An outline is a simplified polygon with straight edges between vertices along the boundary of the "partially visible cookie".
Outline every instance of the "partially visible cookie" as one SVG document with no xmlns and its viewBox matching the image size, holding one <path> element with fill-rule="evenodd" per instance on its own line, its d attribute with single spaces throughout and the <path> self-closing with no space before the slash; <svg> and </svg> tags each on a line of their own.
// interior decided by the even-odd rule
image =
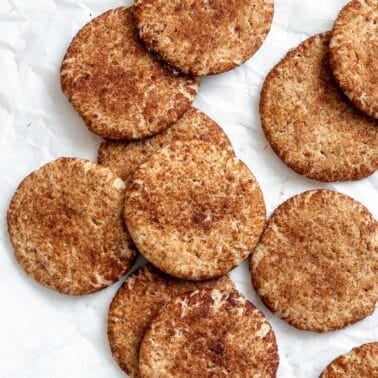
<svg viewBox="0 0 378 378">
<path fill-rule="evenodd" d="M 352 377 L 359 378 L 374 378 L 378 377 L 378 342 L 371 343 L 367 343 L 353 349 L 345 355 L 340 356 L 330 363 L 322 373 L 320 378 L 348 378 Z"/>
<path fill-rule="evenodd" d="M 139 35 L 149 48 L 155 51 L 167 62 L 182 72 L 198 76 L 221 73 L 229 70 L 241 64 L 254 54 L 263 42 L 270 29 L 274 11 L 273 0 L 213 0 L 209 1 L 199 0 L 136 0 L 134 7 L 134 16 Z"/>
<path fill-rule="evenodd" d="M 147 52 L 138 38 L 133 25 L 130 8 L 121 7 L 104 13 L 87 24 L 77 35 L 72 42 L 63 60 L 61 71 L 61 83 L 63 91 L 84 120 L 89 130 L 103 137 L 114 139 L 139 139 L 153 135 L 172 125 L 189 109 L 198 89 L 198 82 L 191 78 L 176 74 L 166 68 L 152 55 Z"/>
<path fill-rule="evenodd" d="M 125 217 L 129 231 L 140 252 L 151 262 L 161 270 L 175 277 L 193 280 L 201 280 L 221 276 L 236 266 L 251 253 L 256 244 L 265 224 L 265 206 L 262 193 L 256 180 L 245 164 L 229 151 L 203 141 L 194 140 L 187 142 L 178 142 L 168 145 L 155 154 L 135 172 L 132 180 L 127 187 Z"/>
<path fill-rule="evenodd" d="M 378 0 L 352 0 L 341 11 L 334 25 L 332 32 L 332 37 L 330 43 L 330 60 L 333 73 L 339 85 L 355 106 L 367 114 L 377 119 L 378 117 Z"/>
<path fill-rule="evenodd" d="M 258 294 L 266 305 L 278 316 L 298 329 L 320 332 L 332 331 L 346 327 L 372 314 L 378 299 L 378 224 L 366 208 L 354 199 L 340 193 L 326 190 L 315 190 L 302 193 L 289 199 L 277 208 L 270 219 L 256 248 L 252 255 L 250 266 L 253 284 Z"/>
<path fill-rule="evenodd" d="M 7 217 L 9 232 L 17 260 L 23 269 L 38 282 L 47 287 L 66 294 L 81 295 L 92 293 L 110 285 L 117 280 L 131 268 L 136 255 L 136 250 L 124 224 L 122 214 L 124 205 L 125 183 L 109 169 L 85 160 L 70 158 L 61 158 L 45 165 L 28 176 L 21 183 L 11 201 Z"/>
<path fill-rule="evenodd" d="M 119 290 L 113 300 L 109 310 L 108 319 L 108 337 L 113 356 L 121 368 L 123 370 L 133 378 L 139 377 L 139 348 L 146 329 L 151 321 L 162 307 L 172 299 L 178 295 L 198 289 L 207 288 L 216 288 L 222 290 L 228 290 L 234 287 L 230 278 L 226 275 L 220 278 L 203 282 L 183 281 L 175 279 L 161 272 L 149 264 L 129 276 Z"/>
<path fill-rule="evenodd" d="M 324 33 L 310 38 L 289 53 L 270 73 L 265 81 L 261 95 L 260 110 L 263 130 L 274 151 L 284 163 L 298 173 L 322 181 L 339 181 L 356 180 L 369 176 L 378 169 L 378 122 L 365 115 L 353 107 L 334 81 L 329 65 L 328 48 L 330 33 Z"/>
<path fill-rule="evenodd" d="M 188 377 L 192 378 L 217 377 L 275 377 L 279 361 L 275 336 L 273 331 L 263 314 L 235 290 L 208 290 L 196 290 L 189 294 L 180 295 L 167 304 L 150 324 L 143 339 L 140 350 L 140 370 L 142 378 L 157 377 Z"/>
<path fill-rule="evenodd" d="M 98 162 L 110 168 L 120 177 L 124 180 L 128 181 L 137 168 L 149 158 L 153 154 L 168 144 L 178 140 L 186 141 L 184 140 L 198 139 L 215 144 L 222 148 L 232 151 L 232 146 L 227 136 L 218 124 L 202 112 L 194 108 L 191 108 L 171 127 L 153 137 L 133 142 L 127 142 L 107 140 L 101 143 L 98 153 Z"/>
</svg>

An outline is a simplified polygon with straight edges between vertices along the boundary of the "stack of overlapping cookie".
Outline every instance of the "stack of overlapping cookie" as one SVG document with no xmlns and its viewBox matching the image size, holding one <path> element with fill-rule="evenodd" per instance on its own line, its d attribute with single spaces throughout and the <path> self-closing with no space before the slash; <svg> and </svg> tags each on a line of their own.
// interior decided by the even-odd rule
<svg viewBox="0 0 378 378">
<path fill-rule="evenodd" d="M 274 67 L 266 79 L 261 93 L 260 110 L 263 130 L 274 151 L 288 166 L 297 172 L 310 178 L 326 182 L 356 180 L 369 176 L 378 169 L 378 72 L 377 68 L 378 50 L 377 1 L 361 1 L 357 0 L 349 3 L 341 12 L 332 31 L 313 36 L 288 53 L 284 59 Z"/>
<path fill-rule="evenodd" d="M 130 274 L 109 306 L 108 335 L 113 355 L 122 369 L 133 377 L 276 376 L 279 358 L 274 332 L 262 313 L 238 293 L 227 273 L 252 254 L 250 265 L 253 285 L 265 304 L 278 316 L 301 330 L 327 332 L 346 327 L 371 314 L 378 299 L 378 225 L 367 209 L 352 198 L 330 190 L 314 190 L 297 195 L 278 207 L 266 225 L 265 203 L 258 182 L 244 163 L 237 158 L 225 133 L 213 120 L 191 106 L 198 89 L 199 76 L 224 72 L 244 62 L 258 49 L 269 30 L 273 14 L 273 0 L 213 1 L 187 1 L 137 0 L 133 8 L 119 8 L 105 13 L 86 25 L 74 39 L 64 59 L 61 72 L 62 88 L 91 131 L 107 139 L 100 146 L 97 164 L 75 158 L 61 158 L 44 166 L 24 179 L 12 200 L 8 213 L 9 231 L 17 259 L 26 272 L 47 287 L 71 295 L 89 294 L 110 285 L 131 269 L 138 251 L 151 263 Z M 341 13 L 332 34 L 326 33 L 311 38 L 289 53 L 270 73 L 263 87 L 260 109 L 263 129 L 274 150 L 287 165 L 303 175 L 322 181 L 355 180 L 371 175 L 378 168 L 377 87 L 370 83 L 376 76 L 369 46 L 376 40 L 377 1 L 353 1 Z M 377 371 L 378 343 L 373 343 L 351 352 L 347 364 L 338 359 L 325 370 L 323 377 L 334 377 L 342 368 L 367 377 Z M 340 86 L 360 110 L 353 107 L 334 81 L 328 60 L 330 39 L 331 65 Z M 361 355 L 373 356 L 361 363 Z"/>
</svg>

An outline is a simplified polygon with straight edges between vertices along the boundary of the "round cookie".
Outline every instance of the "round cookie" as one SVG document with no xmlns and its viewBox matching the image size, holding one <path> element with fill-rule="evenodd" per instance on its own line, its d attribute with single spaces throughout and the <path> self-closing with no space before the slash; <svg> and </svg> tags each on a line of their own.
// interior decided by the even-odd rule
<svg viewBox="0 0 378 378">
<path fill-rule="evenodd" d="M 332 36 L 330 43 L 330 60 L 333 73 L 338 83 L 344 92 L 357 108 L 378 120 L 378 0 L 352 0 L 341 11 L 333 27 Z"/>
<path fill-rule="evenodd" d="M 146 378 L 159 376 L 170 377 L 275 377 L 278 366 L 279 360 L 274 332 L 262 313 L 258 310 L 235 290 L 224 291 L 215 289 L 211 290 L 199 290 L 176 297 L 163 308 L 151 323 L 143 339 L 140 350 L 140 367 L 141 377 Z"/>
<path fill-rule="evenodd" d="M 125 183 L 109 169 L 85 160 L 70 158 L 61 158 L 45 165 L 25 178 L 20 185 L 12 199 L 7 216 L 9 234 L 18 262 L 26 272 L 42 285 L 65 294 L 82 295 L 97 291 L 112 284 L 131 268 L 136 255 L 136 250 L 124 225 L 122 214 L 124 205 Z"/>
<path fill-rule="evenodd" d="M 329 67 L 328 56 L 328 48 L 330 33 L 324 33 L 310 38 L 289 53 L 270 73 L 265 81 L 261 94 L 260 109 L 263 130 L 274 151 L 283 162 L 299 174 L 322 181 L 339 181 L 356 180 L 369 176 L 378 169 L 378 122 L 366 116 L 353 107 L 340 90 L 334 81 Z"/>
<path fill-rule="evenodd" d="M 122 7 L 104 13 L 87 24 L 77 35 L 72 42 L 63 61 L 61 71 L 61 83 L 63 91 L 81 116 L 90 130 L 103 137 L 114 139 L 138 139 L 153 135 L 168 127 L 178 120 L 191 105 L 198 90 L 198 82 L 191 78 L 176 74 L 166 68 L 152 55 L 147 52 L 139 40 L 133 25 L 131 9 Z"/>
<path fill-rule="evenodd" d="M 161 272 L 149 264 L 137 271 L 128 277 L 115 296 L 110 307 L 108 317 L 108 339 L 114 358 L 122 369 L 133 378 L 140 377 L 139 368 L 139 348 L 146 329 L 151 321 L 162 307 L 172 299 L 178 295 L 198 289 L 207 288 L 215 288 L 225 290 L 231 289 L 234 287 L 230 278 L 226 275 L 220 278 L 212 280 L 199 282 L 177 280 Z"/>
<path fill-rule="evenodd" d="M 185 141 L 185 140 L 198 139 L 215 144 L 230 151 L 233 151 L 230 141 L 219 125 L 206 115 L 195 108 L 191 108 L 174 125 L 153 137 L 137 141 L 131 142 L 113 141 L 107 140 L 101 143 L 98 153 L 98 162 L 110 168 L 120 177 L 124 180 L 128 181 L 137 168 L 149 158 L 152 154 L 157 152 L 166 145 L 178 140 Z"/>
<path fill-rule="evenodd" d="M 272 215 L 252 256 L 250 263 L 253 284 L 258 294 L 266 305 L 278 316 L 298 329 L 320 332 L 332 331 L 343 328 L 360 320 L 373 313 L 378 297 L 378 225 L 367 209 L 358 202 L 343 194 L 326 190 L 313 190 L 294 196 L 279 206 Z"/>
<path fill-rule="evenodd" d="M 256 244 L 265 224 L 265 206 L 262 193 L 256 180 L 245 164 L 228 151 L 211 144 L 196 140 L 188 142 L 177 142 L 167 146 L 154 155 L 136 171 L 126 191 L 125 220 L 131 235 L 139 250 L 147 259 L 164 272 L 179 278 L 194 280 L 201 280 L 221 276 L 236 266 L 250 254 Z"/>
<path fill-rule="evenodd" d="M 353 377 L 374 378 L 378 377 L 378 342 L 373 342 L 371 343 L 367 343 L 353 349 L 345 355 L 340 356 L 330 363 L 322 373 L 320 378 L 344 378 Z"/>
<path fill-rule="evenodd" d="M 273 0 L 173 0 L 168 2 L 161 0 L 136 0 L 134 7 L 134 19 L 141 38 L 149 48 L 155 51 L 167 62 L 182 72 L 198 76 L 221 73 L 229 70 L 241 64 L 254 54 L 263 42 L 270 29 L 274 10 Z"/>
</svg>

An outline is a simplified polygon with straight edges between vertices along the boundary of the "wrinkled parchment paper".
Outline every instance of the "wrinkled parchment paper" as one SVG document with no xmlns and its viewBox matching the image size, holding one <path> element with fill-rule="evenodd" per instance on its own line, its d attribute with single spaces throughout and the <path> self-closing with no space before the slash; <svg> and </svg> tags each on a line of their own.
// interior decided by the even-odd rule
<svg viewBox="0 0 378 378">
<path fill-rule="evenodd" d="M 99 293 L 80 298 L 71 298 L 46 289 L 29 278 L 18 266 L 8 239 L 5 216 L 9 201 L 17 186 L 24 176 L 49 161 L 61 156 L 74 156 L 95 160 L 99 138 L 89 132 L 61 93 L 59 82 L 59 71 L 61 60 L 72 37 L 87 22 L 107 9 L 131 3 L 118 0 L 0 0 L 0 273 L 0 378 L 58 378 L 91 377 L 104 378 L 125 376 L 112 359 L 106 337 L 106 317 L 109 304 L 120 282 Z M 237 153 L 251 168 L 261 184 L 269 213 L 288 197 L 306 190 L 316 188 L 331 188 L 350 195 L 365 204 L 376 217 L 378 216 L 378 175 L 353 183 L 323 184 L 297 175 L 283 164 L 273 153 L 262 133 L 258 112 L 259 92 L 265 76 L 287 51 L 311 35 L 330 29 L 337 14 L 346 0 L 276 0 L 275 13 L 272 29 L 262 48 L 245 64 L 229 73 L 204 79 L 195 105 L 219 122 L 231 139 Z M 252 289 L 246 263 L 231 273 L 239 289 L 251 299 L 268 317 L 276 332 L 280 355 L 279 377 L 314 378 L 335 357 L 362 343 L 378 340 L 378 311 L 372 316 L 344 330 L 332 333 L 318 334 L 296 330 L 274 316 L 264 307 Z"/>
</svg>

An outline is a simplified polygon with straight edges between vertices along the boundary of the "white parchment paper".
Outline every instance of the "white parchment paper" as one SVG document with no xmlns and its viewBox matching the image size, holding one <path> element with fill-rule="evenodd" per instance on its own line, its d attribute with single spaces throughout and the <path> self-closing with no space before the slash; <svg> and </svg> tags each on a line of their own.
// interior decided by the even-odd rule
<svg viewBox="0 0 378 378">
<path fill-rule="evenodd" d="M 0 280 L 0 378 L 119 377 L 124 376 L 111 357 L 106 336 L 106 317 L 109 304 L 120 283 L 98 293 L 81 298 L 64 296 L 44 288 L 26 276 L 15 260 L 6 229 L 6 212 L 9 201 L 17 186 L 24 176 L 49 161 L 61 156 L 74 156 L 95 160 L 99 138 L 89 132 L 60 91 L 59 76 L 60 63 L 67 47 L 75 33 L 90 19 L 111 8 L 131 3 L 118 0 L 0 0 Z M 265 76 L 289 49 L 315 33 L 329 30 L 338 12 L 347 1 L 343 0 L 275 0 L 275 14 L 272 29 L 262 48 L 244 65 L 228 73 L 204 79 L 195 105 L 216 120 L 227 132 L 238 154 L 251 168 L 261 184 L 269 213 L 288 197 L 306 190 L 316 188 L 331 188 L 350 195 L 365 204 L 377 218 L 378 212 L 378 175 L 353 183 L 323 184 L 297 175 L 283 164 L 273 153 L 262 133 L 258 112 L 259 92 Z M 279 377 L 315 378 L 333 358 L 364 342 L 378 341 L 378 313 L 342 331 L 324 334 L 318 334 L 296 330 L 274 316 L 264 307 L 252 289 L 247 265 L 244 264 L 231 273 L 239 289 L 251 299 L 269 318 L 277 334 L 280 356 Z"/>
</svg>

